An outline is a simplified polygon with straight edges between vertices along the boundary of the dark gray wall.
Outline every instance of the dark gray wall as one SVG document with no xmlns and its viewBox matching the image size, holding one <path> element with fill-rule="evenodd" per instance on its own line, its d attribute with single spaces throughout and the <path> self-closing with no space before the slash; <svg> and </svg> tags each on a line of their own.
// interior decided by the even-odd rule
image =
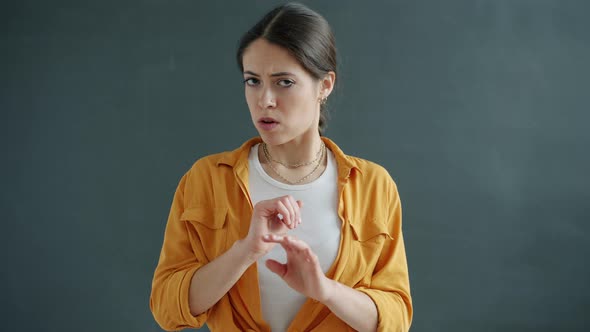
<svg viewBox="0 0 590 332">
<path fill-rule="evenodd" d="M 327 18 L 335 29 L 340 55 L 339 88 L 329 104 L 334 111 L 327 135 L 339 143 L 345 152 L 375 161 L 386 167 L 397 181 L 403 202 L 405 234 L 415 310 L 414 331 L 587 331 L 590 308 L 589 228 L 590 214 L 589 92 L 590 88 L 590 1 L 467 1 L 407 1 L 307 1 Z M 147 1 L 5 1 L 1 7 L 0 99 L 2 147 L 1 330 L 38 331 L 159 331 L 148 308 L 152 274 L 157 262 L 170 203 L 178 180 L 196 159 L 207 154 L 235 148 L 254 134 L 234 56 L 237 38 L 277 1 L 216 2 L 155 0 Z"/>
</svg>

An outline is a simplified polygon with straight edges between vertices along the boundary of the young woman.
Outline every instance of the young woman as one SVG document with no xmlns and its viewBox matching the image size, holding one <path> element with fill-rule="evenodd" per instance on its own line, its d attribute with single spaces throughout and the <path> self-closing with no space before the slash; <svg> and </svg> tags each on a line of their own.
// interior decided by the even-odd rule
<svg viewBox="0 0 590 332">
<path fill-rule="evenodd" d="M 344 154 L 334 142 L 322 135 L 325 124 L 325 103 L 336 81 L 336 47 L 330 27 L 323 17 L 303 5 L 290 3 L 270 11 L 242 38 L 237 54 L 238 63 L 243 75 L 246 98 L 253 122 L 260 135 L 246 142 L 239 149 L 202 158 L 183 176 L 175 194 L 166 228 L 160 259 L 154 275 L 150 304 L 153 315 L 162 328 L 169 330 L 200 327 L 206 323 L 211 331 L 407 331 L 413 315 L 401 222 L 401 204 L 396 186 L 386 170 L 377 164 Z"/>
</svg>

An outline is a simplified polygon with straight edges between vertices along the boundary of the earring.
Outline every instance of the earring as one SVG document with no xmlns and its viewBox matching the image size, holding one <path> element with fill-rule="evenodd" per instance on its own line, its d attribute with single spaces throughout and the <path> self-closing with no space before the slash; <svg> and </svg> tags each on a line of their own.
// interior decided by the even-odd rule
<svg viewBox="0 0 590 332">
<path fill-rule="evenodd" d="M 324 98 L 318 98 L 318 102 L 322 105 L 325 105 L 327 101 L 327 97 L 322 97 Z"/>
</svg>

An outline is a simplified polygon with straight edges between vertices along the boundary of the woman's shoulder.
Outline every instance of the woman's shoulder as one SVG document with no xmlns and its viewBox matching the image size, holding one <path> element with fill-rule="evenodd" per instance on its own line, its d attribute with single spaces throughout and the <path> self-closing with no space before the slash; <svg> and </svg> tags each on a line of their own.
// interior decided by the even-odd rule
<svg viewBox="0 0 590 332">
<path fill-rule="evenodd" d="M 219 162 L 225 160 L 232 151 L 222 151 L 224 152 L 219 152 L 206 155 L 197 157 L 191 166 L 191 170 L 196 169 L 208 168 L 214 166 L 218 166 Z"/>
<path fill-rule="evenodd" d="M 348 155 L 348 157 L 362 172 L 380 175 L 388 174 L 387 169 L 382 165 L 374 161 L 359 157 L 355 156 Z"/>
<path fill-rule="evenodd" d="M 381 164 L 374 161 L 355 156 L 350 156 L 349 154 L 348 158 L 353 163 L 354 167 L 358 169 L 362 176 L 366 179 L 378 179 L 382 180 L 393 181 L 393 179 L 389 171 L 386 167 Z"/>
<path fill-rule="evenodd" d="M 202 156 L 195 160 L 188 172 L 195 173 L 209 173 L 221 168 L 219 166 L 228 166 L 232 168 L 241 161 L 247 160 L 250 148 L 262 140 L 258 137 L 255 137 L 248 140 L 238 147 L 233 150 L 229 150 L 210 154 Z"/>
<path fill-rule="evenodd" d="M 339 161 L 344 166 L 356 169 L 364 174 L 375 176 L 385 176 L 389 174 L 387 170 L 381 165 L 373 161 L 356 156 L 345 153 L 336 142 L 329 138 L 323 136 L 323 140 L 330 149 L 334 155 L 337 161 Z"/>
</svg>

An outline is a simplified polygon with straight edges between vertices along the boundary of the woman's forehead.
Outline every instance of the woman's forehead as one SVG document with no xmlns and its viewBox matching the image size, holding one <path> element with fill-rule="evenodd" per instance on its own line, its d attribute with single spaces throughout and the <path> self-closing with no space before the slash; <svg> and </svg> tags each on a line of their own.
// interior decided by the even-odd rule
<svg viewBox="0 0 590 332">
<path fill-rule="evenodd" d="M 249 72 L 257 75 L 268 76 L 279 73 L 289 73 L 295 75 L 300 75 L 304 70 L 297 60 L 284 48 L 274 44 L 270 43 L 263 39 L 258 39 L 250 44 L 244 53 L 242 60 L 243 61 L 244 73 Z"/>
</svg>

